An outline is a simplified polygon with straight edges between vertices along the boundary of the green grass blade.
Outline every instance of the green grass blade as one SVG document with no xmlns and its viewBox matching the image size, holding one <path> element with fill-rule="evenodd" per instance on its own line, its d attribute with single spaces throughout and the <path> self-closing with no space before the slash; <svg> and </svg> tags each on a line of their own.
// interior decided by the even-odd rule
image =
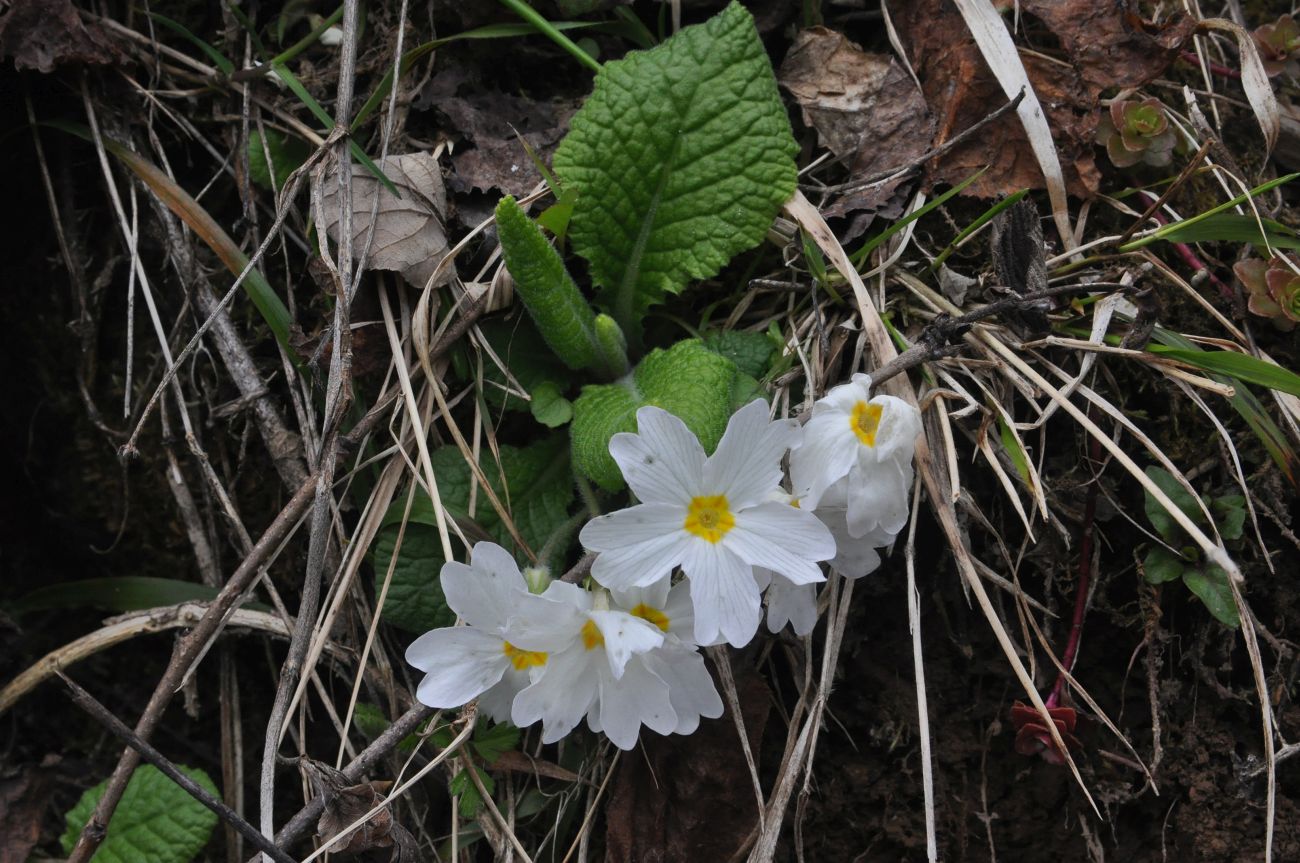
<svg viewBox="0 0 1300 863">
<path fill-rule="evenodd" d="M 988 169 L 984 168 L 958 184 L 917 210 L 894 223 L 880 234 L 870 239 L 856 252 L 850 257 L 854 266 L 860 268 L 872 252 L 884 242 L 910 224 L 943 204 L 969 186 Z"/>
<path fill-rule="evenodd" d="M 1211 241 L 1220 241 L 1248 243 L 1261 247 L 1270 246 L 1274 248 L 1300 249 L 1300 234 L 1279 222 L 1265 218 L 1257 219 L 1252 215 L 1236 213 L 1218 213 L 1199 220 L 1176 223 L 1171 231 L 1162 235 L 1160 239 L 1170 242 L 1193 243 Z M 1264 230 L 1260 230 L 1261 223 Z"/>
<path fill-rule="evenodd" d="M 1252 356 L 1232 351 L 1218 351 L 1188 350 L 1160 345 L 1150 345 L 1147 350 L 1157 354 L 1175 359 L 1209 372 L 1233 377 L 1239 380 L 1295 395 L 1300 397 L 1300 375 Z"/>
<path fill-rule="evenodd" d="M 113 577 L 88 579 L 51 585 L 34 590 L 18 600 L 11 609 L 16 613 L 21 614 L 58 609 L 93 608 L 119 612 L 126 612 L 190 602 L 208 602 L 216 597 L 218 589 L 197 583 L 165 578 L 138 576 Z M 244 606 L 270 610 L 265 606 L 251 603 Z"/>
<path fill-rule="evenodd" d="M 522 0 L 499 0 L 505 5 L 553 41 L 581 63 L 595 72 L 600 72 L 601 64 L 584 50 L 566 36 L 556 27 Z"/>
<path fill-rule="evenodd" d="M 1119 247 L 1120 252 L 1129 252 L 1161 240 L 1167 240 L 1171 234 L 1187 230 L 1194 225 L 1233 208 L 1256 196 L 1300 177 L 1300 173 L 1293 173 L 1272 180 L 1209 210 L 1196 216 L 1161 227 L 1152 234 Z"/>
<path fill-rule="evenodd" d="M 283 64 L 288 62 L 315 43 L 325 31 L 339 22 L 344 14 L 344 6 L 340 5 L 329 17 L 324 19 L 320 24 L 307 35 L 284 51 L 274 57 L 270 62 L 274 64 Z"/>
<path fill-rule="evenodd" d="M 963 242 L 1002 212 L 1016 203 L 1028 194 L 1028 188 L 1013 193 L 997 203 L 960 232 L 954 239 L 936 258 L 929 268 L 932 272 L 937 271 L 957 248 Z"/>
<path fill-rule="evenodd" d="M 147 12 L 148 17 L 186 39 L 200 49 L 224 75 L 230 76 L 235 70 L 234 64 L 212 45 L 197 36 L 177 21 L 157 13 Z"/>
<path fill-rule="evenodd" d="M 1285 435 L 1259 401 L 1240 380 L 1229 375 L 1209 371 L 1210 377 L 1220 383 L 1234 385 L 1235 395 L 1228 401 L 1242 417 L 1265 449 L 1293 486 L 1297 485 L 1296 467 L 1297 457 Z M 1208 354 L 1193 342 L 1177 333 L 1158 327 L 1154 331 L 1154 340 L 1165 347 L 1193 354 Z M 1158 345 L 1147 346 L 1154 353 L 1159 351 Z"/>
</svg>

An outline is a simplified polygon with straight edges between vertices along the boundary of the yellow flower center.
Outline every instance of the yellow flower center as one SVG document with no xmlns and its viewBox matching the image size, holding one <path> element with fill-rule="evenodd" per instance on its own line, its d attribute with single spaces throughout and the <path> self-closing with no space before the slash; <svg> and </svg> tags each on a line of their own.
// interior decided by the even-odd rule
<svg viewBox="0 0 1300 863">
<path fill-rule="evenodd" d="M 712 543 L 718 543 L 735 525 L 735 516 L 730 512 L 726 495 L 694 497 L 690 503 L 683 527 L 689 532 Z"/>
<path fill-rule="evenodd" d="M 589 619 L 584 625 L 581 631 L 583 642 L 585 649 L 589 651 L 594 649 L 599 646 L 603 646 L 605 642 L 602 634 L 596 624 Z"/>
<path fill-rule="evenodd" d="M 668 632 L 670 625 L 670 619 L 660 610 L 641 603 L 631 610 L 631 614 L 636 617 L 643 619 L 653 624 L 659 628 L 664 632 Z"/>
<path fill-rule="evenodd" d="M 853 407 L 850 418 L 850 428 L 862 444 L 874 448 L 875 441 L 883 411 L 883 406 L 871 404 L 865 401 L 859 401 Z"/>
<path fill-rule="evenodd" d="M 547 662 L 548 654 L 544 652 L 533 652 L 520 649 L 508 642 L 503 642 L 503 652 L 510 660 L 516 670 L 524 671 L 530 668 L 542 666 Z"/>
</svg>

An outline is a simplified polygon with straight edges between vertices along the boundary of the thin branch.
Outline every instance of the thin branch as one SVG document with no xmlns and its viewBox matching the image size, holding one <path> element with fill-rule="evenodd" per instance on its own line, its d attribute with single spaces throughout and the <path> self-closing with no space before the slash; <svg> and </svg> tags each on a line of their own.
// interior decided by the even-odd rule
<svg viewBox="0 0 1300 863">
<path fill-rule="evenodd" d="M 312 475 L 285 506 L 257 542 L 193 629 L 179 640 L 167 667 L 135 727 L 135 732 L 142 741 L 150 738 L 165 710 L 192 666 L 204 653 L 231 616 L 237 603 L 261 572 L 263 563 L 291 532 L 313 498 L 317 478 Z M 140 758 L 135 750 L 127 748 L 122 754 L 91 817 L 87 822 L 67 863 L 86 863 L 103 841 L 109 821 Z"/>
<path fill-rule="evenodd" d="M 145 761 L 155 767 L 203 805 L 229 824 L 242 836 L 278 863 L 295 863 L 294 858 L 263 836 L 234 810 L 214 797 L 191 778 L 183 773 L 169 760 L 135 733 L 83 688 L 59 671 L 58 675 L 67 686 L 72 702 L 92 716 L 111 733 L 134 750 Z"/>
</svg>

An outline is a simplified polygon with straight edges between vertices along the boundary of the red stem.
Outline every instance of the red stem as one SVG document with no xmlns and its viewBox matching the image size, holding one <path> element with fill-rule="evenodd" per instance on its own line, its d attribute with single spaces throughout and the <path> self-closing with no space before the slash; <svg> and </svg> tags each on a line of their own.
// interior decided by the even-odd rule
<svg viewBox="0 0 1300 863">
<path fill-rule="evenodd" d="M 1235 80 L 1241 80 L 1241 73 L 1237 70 L 1216 63 L 1210 62 L 1206 64 L 1211 73 L 1223 77 Z M 1200 67 L 1200 59 L 1195 53 L 1188 51 L 1180 52 L 1180 57 L 1187 62 Z"/>
<path fill-rule="evenodd" d="M 1075 605 L 1070 629 L 1061 664 L 1064 671 L 1059 674 L 1045 705 L 1048 709 L 1059 706 L 1065 682 L 1065 672 L 1071 670 L 1077 657 L 1087 605 L 1092 567 L 1092 551 L 1099 478 L 1095 477 L 1087 493 L 1080 545 Z M 1093 463 L 1101 462 L 1100 441 L 1094 437 L 1090 440 L 1089 457 Z M 1086 414 L 1090 419 L 1092 412 L 1090 404 Z"/>
<path fill-rule="evenodd" d="M 1171 244 L 1181 259 L 1194 271 L 1205 271 L 1209 280 L 1217 289 L 1224 300 L 1231 304 L 1235 305 L 1236 301 L 1235 296 L 1231 288 L 1218 278 L 1208 265 L 1204 263 L 1190 246 L 1184 243 L 1175 242 Z M 1168 219 L 1157 209 L 1150 216 L 1162 226 L 1168 224 Z M 1144 191 L 1140 191 L 1139 196 L 1149 206 L 1157 201 L 1156 197 Z"/>
</svg>

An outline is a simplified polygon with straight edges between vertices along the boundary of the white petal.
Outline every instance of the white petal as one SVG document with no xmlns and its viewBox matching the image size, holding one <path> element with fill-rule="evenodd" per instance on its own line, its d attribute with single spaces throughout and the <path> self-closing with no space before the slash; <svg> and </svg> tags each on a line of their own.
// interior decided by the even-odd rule
<svg viewBox="0 0 1300 863">
<path fill-rule="evenodd" d="M 854 406 L 859 402 L 868 400 L 870 393 L 870 377 L 859 373 L 853 375 L 850 382 L 832 388 L 814 404 L 812 412 L 813 418 L 825 415 L 835 415 L 843 420 L 846 426 Z"/>
<path fill-rule="evenodd" d="M 723 539 L 721 544 L 751 565 L 769 568 L 797 583 L 806 583 L 825 580 L 816 562 L 829 559 L 835 555 L 835 542 L 829 530 L 810 512 L 776 503 L 768 503 L 749 509 L 738 515 L 736 525 Z"/>
<path fill-rule="evenodd" d="M 599 629 L 604 640 L 604 649 L 610 671 L 616 679 L 622 676 L 630 658 L 635 654 L 641 654 L 660 646 L 664 640 L 664 636 L 657 626 L 645 620 L 621 611 L 592 611 L 589 618 Z"/>
<path fill-rule="evenodd" d="M 723 703 L 702 656 L 696 651 L 678 645 L 666 644 L 663 648 L 645 655 L 639 659 L 668 685 L 672 707 L 678 719 L 672 733 L 691 734 L 698 728 L 700 718 L 717 718 L 723 715 Z"/>
<path fill-rule="evenodd" d="M 850 535 L 847 525 L 847 516 L 844 509 L 826 511 L 818 510 L 818 515 L 831 531 L 836 540 L 837 552 L 831 563 L 832 568 L 848 579 L 856 579 L 875 571 L 881 563 L 881 558 L 876 549 L 893 541 L 893 535 L 882 532 L 870 532 L 862 537 L 854 537 Z"/>
<path fill-rule="evenodd" d="M 697 644 L 711 644 L 720 633 L 734 647 L 743 647 L 754 637 L 761 615 L 760 592 L 753 576 L 752 567 L 722 546 L 702 542 L 694 545 L 683 566 L 690 580 L 690 593 L 695 609 L 695 639 Z"/>
<path fill-rule="evenodd" d="M 615 679 L 607 674 L 601 674 L 597 717 L 589 716 L 588 720 L 593 730 L 600 730 L 620 749 L 629 750 L 635 747 L 641 724 L 661 734 L 671 734 L 677 725 L 677 717 L 673 709 L 668 685 L 642 663 L 637 661 L 629 664 L 621 679 Z"/>
<path fill-rule="evenodd" d="M 694 606 L 690 596 L 689 581 L 683 580 L 671 588 L 661 609 L 669 622 L 669 634 L 688 644 L 694 644 Z"/>
<path fill-rule="evenodd" d="M 454 627 L 434 630 L 420 637 L 408 648 L 406 657 L 409 664 L 427 673 L 417 688 L 417 700 L 428 706 L 438 708 L 458 707 L 477 697 L 499 681 L 510 664 L 500 639 L 470 627 Z"/>
<path fill-rule="evenodd" d="M 882 413 L 875 437 L 874 456 L 877 461 L 912 461 L 916 441 L 922 430 L 922 424 L 919 411 L 906 401 L 892 396 L 882 395 L 871 399 L 869 403 L 882 406 Z"/>
<path fill-rule="evenodd" d="M 897 534 L 906 523 L 909 516 L 909 495 L 912 482 L 912 468 L 910 463 L 885 462 L 874 465 L 857 464 L 851 472 L 845 487 L 847 494 L 847 522 L 850 535 L 857 537 L 882 531 L 889 534 Z"/>
<path fill-rule="evenodd" d="M 611 594 L 616 604 L 622 609 L 629 612 L 642 605 L 658 611 L 664 610 L 671 587 L 671 578 L 666 577 L 644 587 L 636 586 L 620 590 L 612 590 Z"/>
<path fill-rule="evenodd" d="M 516 670 L 512 666 L 508 666 L 504 675 L 500 681 L 478 697 L 479 712 L 499 723 L 510 721 L 513 701 L 516 695 L 531 682 L 528 673 Z"/>
<path fill-rule="evenodd" d="M 621 590 L 632 587 L 652 584 L 668 576 L 684 557 L 695 539 L 683 529 L 674 533 L 634 545 L 601 552 L 592 565 L 592 577 L 605 587 Z"/>
<path fill-rule="evenodd" d="M 587 594 L 583 589 L 555 581 L 542 596 L 524 593 L 501 631 L 501 637 L 522 650 L 551 652 L 564 650 L 578 638 L 585 619 L 584 608 L 565 598 L 568 594 L 555 588 L 559 585 Z"/>
<path fill-rule="evenodd" d="M 628 485 L 641 501 L 649 503 L 674 502 L 683 503 L 697 494 L 706 454 L 697 438 L 679 418 L 657 407 L 647 406 L 637 411 L 638 434 L 622 433 L 613 436 L 609 448 L 611 455 L 618 464 Z"/>
<path fill-rule="evenodd" d="M 767 624 L 770 631 L 774 633 L 779 632 L 788 622 L 797 635 L 804 636 L 812 632 L 817 620 L 816 584 L 796 585 L 778 575 L 772 581 L 766 595 L 768 607 Z"/>
<path fill-rule="evenodd" d="M 702 487 L 706 494 L 725 494 L 732 509 L 739 509 L 760 501 L 771 490 L 779 487 L 783 476 L 781 461 L 786 451 L 797 445 L 802 436 L 802 429 L 795 420 L 768 421 L 768 405 L 761 398 L 746 405 L 732 415 L 719 445 L 704 467 Z"/>
<path fill-rule="evenodd" d="M 449 607 L 472 626 L 489 631 L 498 631 L 504 626 L 519 596 L 528 595 L 527 586 L 513 557 L 504 549 L 494 543 L 481 542 L 474 546 L 470 565 L 447 561 L 441 569 L 441 585 Z"/>
<path fill-rule="evenodd" d="M 572 648 L 550 658 L 543 674 L 516 696 L 512 710 L 512 721 L 521 728 L 532 724 L 540 719 L 543 723 L 542 743 L 553 743 L 568 734 L 584 716 L 595 700 L 597 691 L 599 667 L 591 661 L 592 653 L 579 644 Z"/>
<path fill-rule="evenodd" d="M 793 493 L 801 499 L 801 506 L 811 509 L 817 507 L 825 490 L 849 472 L 857 457 L 858 443 L 849 427 L 847 414 L 836 411 L 813 416 L 805 426 L 802 445 L 790 454 L 790 473 Z"/>
<path fill-rule="evenodd" d="M 637 505 L 592 519 L 582 528 L 579 537 L 584 547 L 597 552 L 608 551 L 658 539 L 666 535 L 682 531 L 687 512 L 687 504 L 652 503 Z"/>
</svg>

